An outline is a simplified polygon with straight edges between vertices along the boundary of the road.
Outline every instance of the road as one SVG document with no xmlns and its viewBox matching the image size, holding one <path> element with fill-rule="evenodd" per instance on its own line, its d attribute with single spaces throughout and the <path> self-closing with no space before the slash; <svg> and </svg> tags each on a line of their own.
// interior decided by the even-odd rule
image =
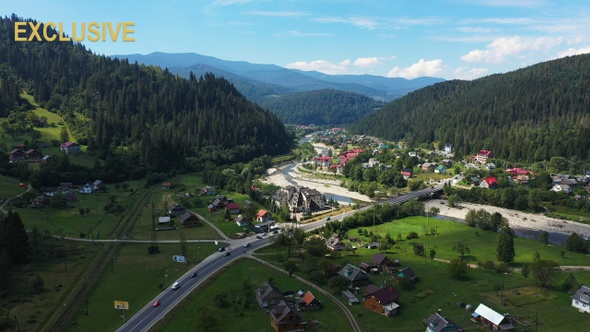
<svg viewBox="0 0 590 332">
<path fill-rule="evenodd" d="M 181 301 L 202 283 L 223 267 L 233 261 L 248 254 L 249 251 L 257 249 L 270 243 L 272 237 L 265 237 L 262 239 L 250 238 L 232 241 L 231 249 L 227 251 L 231 254 L 225 257 L 225 252 L 217 252 L 210 256 L 195 267 L 176 280 L 169 280 L 167 288 L 165 289 L 155 298 L 134 315 L 117 330 L 123 332 L 133 332 L 146 331 L 162 318 Z M 171 291 L 170 286 L 176 281 L 180 283 L 180 288 Z M 151 306 L 158 298 L 161 303 L 158 307 Z M 197 276 L 193 278 L 189 277 L 192 272 L 197 272 Z M 250 247 L 242 247 L 247 243 L 251 243 Z"/>
</svg>

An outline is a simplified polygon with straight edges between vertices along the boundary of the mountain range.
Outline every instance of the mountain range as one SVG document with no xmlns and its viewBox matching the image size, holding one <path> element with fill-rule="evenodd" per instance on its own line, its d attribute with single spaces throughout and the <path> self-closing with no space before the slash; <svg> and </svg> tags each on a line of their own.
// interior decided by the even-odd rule
<svg viewBox="0 0 590 332">
<path fill-rule="evenodd" d="M 229 61 L 194 53 L 177 53 L 171 54 L 159 52 L 143 55 L 139 54 L 119 55 L 113 55 L 112 58 L 127 59 L 131 63 L 160 66 L 168 69 L 171 73 L 188 78 L 191 72 L 198 77 L 210 73 L 228 80 L 249 100 L 257 103 L 264 108 L 274 112 L 285 121 L 290 123 L 295 119 L 307 119 L 296 123 L 307 124 L 312 123 L 321 124 L 325 123 L 334 124 L 327 119 L 320 117 L 316 119 L 305 116 L 285 117 L 285 113 L 293 111 L 289 104 L 290 100 L 286 98 L 284 102 L 279 98 L 294 94 L 303 95 L 307 92 L 314 91 L 313 101 L 320 94 L 326 93 L 325 97 L 317 98 L 318 104 L 308 103 L 308 112 L 325 113 L 327 105 L 318 103 L 334 97 L 333 89 L 348 93 L 338 95 L 347 100 L 357 100 L 361 99 L 357 94 L 369 97 L 365 99 L 366 103 L 360 108 L 370 110 L 375 109 L 375 102 L 388 102 L 420 88 L 444 81 L 442 78 L 422 77 L 410 80 L 402 78 L 392 78 L 370 75 L 329 75 L 314 71 L 304 71 L 284 68 L 276 65 L 266 64 L 255 64 L 243 61 Z M 344 103 L 338 103 L 344 106 L 342 111 L 347 114 L 357 114 L 355 118 L 346 118 L 353 121 L 367 114 L 362 112 L 357 113 L 359 104 L 350 105 L 350 109 Z M 331 118 L 338 118 L 338 113 L 332 114 Z"/>
</svg>

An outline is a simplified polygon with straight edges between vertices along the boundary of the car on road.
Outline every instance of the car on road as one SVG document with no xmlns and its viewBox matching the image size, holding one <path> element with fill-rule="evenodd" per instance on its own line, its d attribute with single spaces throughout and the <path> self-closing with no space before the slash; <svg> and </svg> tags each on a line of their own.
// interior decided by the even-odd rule
<svg viewBox="0 0 590 332">
<path fill-rule="evenodd" d="M 330 221 L 331 219 L 331 217 L 329 216 L 325 218 L 327 219 L 325 220 Z"/>
<path fill-rule="evenodd" d="M 218 252 L 222 252 L 225 251 L 225 247 L 220 247 L 218 250 Z"/>
<path fill-rule="evenodd" d="M 230 255 L 230 252 L 225 252 L 224 255 L 226 257 Z"/>
<path fill-rule="evenodd" d="M 180 286 L 179 282 L 174 282 L 171 287 L 172 290 L 177 290 Z"/>
<path fill-rule="evenodd" d="M 197 274 L 198 273 L 194 272 L 190 274 L 189 277 L 190 278 L 194 278 Z"/>
<path fill-rule="evenodd" d="M 155 300 L 157 301 L 153 302 L 152 306 L 154 307 L 158 307 L 161 303 L 160 300 Z"/>
<path fill-rule="evenodd" d="M 249 243 L 247 243 L 242 246 L 244 247 L 250 247 L 251 244 Z"/>
<path fill-rule="evenodd" d="M 262 239 L 262 236 L 259 235 L 255 237 L 258 239 Z"/>
<path fill-rule="evenodd" d="M 268 234 L 267 232 L 263 233 L 262 237 L 263 236 L 264 237 L 268 236 Z"/>
<path fill-rule="evenodd" d="M 277 230 L 275 230 L 271 233 L 273 234 L 277 234 L 280 232 Z"/>
</svg>

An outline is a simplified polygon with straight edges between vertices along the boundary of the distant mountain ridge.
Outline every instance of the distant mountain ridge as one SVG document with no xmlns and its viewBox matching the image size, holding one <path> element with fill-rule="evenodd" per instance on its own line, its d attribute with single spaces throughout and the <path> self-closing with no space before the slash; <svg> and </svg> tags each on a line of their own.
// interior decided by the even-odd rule
<svg viewBox="0 0 590 332">
<path fill-rule="evenodd" d="M 121 58 L 127 58 L 130 63 L 137 62 L 141 64 L 152 65 L 168 68 L 171 72 L 187 77 L 190 71 L 199 76 L 206 72 L 210 72 L 217 76 L 222 76 L 230 81 L 250 100 L 259 102 L 266 97 L 259 93 L 250 94 L 242 89 L 242 85 L 252 85 L 263 84 L 266 90 L 270 88 L 278 90 L 276 94 L 281 94 L 326 89 L 333 89 L 358 93 L 373 98 L 388 101 L 398 98 L 412 91 L 426 86 L 445 81 L 441 78 L 423 77 L 410 80 L 402 78 L 392 78 L 370 75 L 329 75 L 313 71 L 293 70 L 270 64 L 255 64 L 243 61 L 230 61 L 194 53 L 171 53 L 155 52 L 145 55 L 138 54 L 120 55 L 114 55 L 110 57 Z M 252 88 L 248 89 L 253 92 Z"/>
</svg>

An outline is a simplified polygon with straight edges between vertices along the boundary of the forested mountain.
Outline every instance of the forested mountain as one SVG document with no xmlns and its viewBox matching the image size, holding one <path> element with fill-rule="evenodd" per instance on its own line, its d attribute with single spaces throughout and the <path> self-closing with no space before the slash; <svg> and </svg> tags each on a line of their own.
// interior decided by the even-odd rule
<svg viewBox="0 0 590 332">
<path fill-rule="evenodd" d="M 498 74 L 471 81 L 450 81 L 436 84 L 413 92 L 388 104 L 375 113 L 371 114 L 348 126 L 352 132 L 372 135 L 391 140 L 407 140 L 410 145 L 435 142 L 450 143 L 455 146 L 458 155 L 472 153 L 480 149 L 491 149 L 496 157 L 514 161 L 542 161 L 557 156 L 588 162 L 590 158 L 590 55 L 580 55 L 546 62 L 504 74 Z"/>
<path fill-rule="evenodd" d="M 313 91 L 293 94 L 282 96 L 277 96 L 263 103 L 263 106 L 271 110 L 287 123 L 298 124 L 339 125 L 352 122 L 357 120 L 363 116 L 375 111 L 384 104 L 360 94 L 335 90 L 318 90 Z"/>
<path fill-rule="evenodd" d="M 283 123 L 273 114 L 250 102 L 227 81 L 209 74 L 199 77 L 189 74 L 188 79 L 180 78 L 159 67 L 131 64 L 127 61 L 94 55 L 81 44 L 68 42 L 16 42 L 9 38 L 1 38 L 0 43 L 0 115 L 5 116 L 10 112 L 20 112 L 18 91 L 25 90 L 47 109 L 60 114 L 77 141 L 88 144 L 88 152 L 106 160 L 109 165 L 126 174 L 136 168 L 158 171 L 183 168 L 198 169 L 208 162 L 220 163 L 241 161 L 265 154 L 279 154 L 287 151 L 291 142 Z M 0 36 L 14 36 L 14 21 L 25 21 L 13 15 L 0 20 Z"/>
<path fill-rule="evenodd" d="M 137 54 L 112 56 L 121 59 L 126 58 L 131 62 L 135 62 L 160 66 L 180 75 L 186 75 L 191 71 L 198 75 L 199 69 L 205 67 L 217 76 L 222 76 L 230 81 L 249 99 L 256 102 L 260 101 L 264 94 L 251 88 L 247 91 L 242 90 L 242 85 L 246 82 L 251 85 L 262 85 L 264 89 L 272 87 L 278 89 L 271 94 L 293 93 L 316 90 L 333 89 L 358 93 L 373 98 L 389 101 L 402 96 L 409 92 L 445 80 L 438 78 L 422 77 L 411 80 L 368 75 L 329 75 L 313 71 L 303 71 L 283 68 L 275 65 L 259 64 L 254 64 L 243 61 L 229 61 L 193 53 L 180 53 L 170 54 L 158 52 L 145 55 Z"/>
</svg>

